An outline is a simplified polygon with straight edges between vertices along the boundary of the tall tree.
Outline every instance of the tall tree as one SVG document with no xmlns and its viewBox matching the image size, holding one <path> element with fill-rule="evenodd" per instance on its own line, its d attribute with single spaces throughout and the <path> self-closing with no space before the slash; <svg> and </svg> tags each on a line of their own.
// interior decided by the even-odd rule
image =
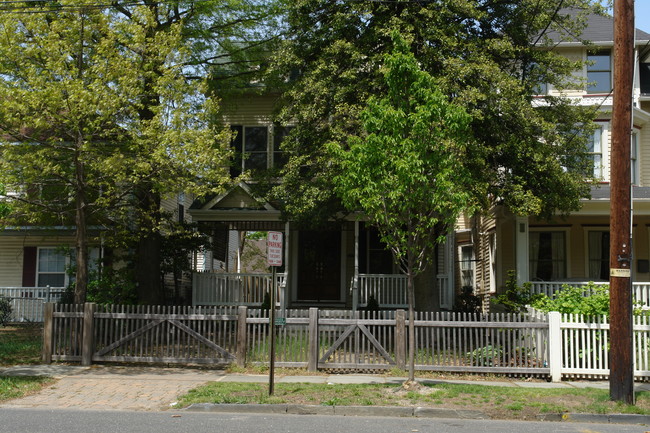
<svg viewBox="0 0 650 433">
<path fill-rule="evenodd" d="M 179 191 L 200 194 L 220 188 L 226 180 L 229 134 L 210 125 L 217 104 L 207 96 L 206 73 L 199 65 L 207 65 L 215 48 L 196 38 L 202 31 L 231 30 L 225 23 L 238 20 L 221 8 L 228 2 L 145 2 L 115 3 L 110 7 L 85 0 L 17 4 L 0 13 L 0 86 L 4 98 L 0 102 L 1 160 L 1 181 L 10 192 L 7 197 L 12 203 L 11 221 L 58 223 L 76 226 L 77 273 L 75 301 L 84 301 L 87 276 L 87 228 L 92 223 L 116 227 L 136 240 L 135 255 L 141 302 L 161 302 L 160 276 L 161 197 Z"/>
<path fill-rule="evenodd" d="M 597 2 L 586 0 L 517 0 L 507 1 L 475 0 L 391 1 L 354 1 L 296 0 L 287 4 L 290 37 L 273 60 L 279 78 L 292 77 L 277 84 L 286 88 L 278 119 L 296 124 L 292 134 L 298 139 L 285 142 L 291 158 L 286 165 L 282 184 L 272 192 L 285 203 L 284 212 L 293 219 L 320 220 L 330 217 L 340 205 L 331 185 L 338 169 L 324 149 L 327 141 L 343 141 L 347 135 L 357 135 L 361 130 L 361 113 L 370 95 L 386 93 L 386 86 L 378 72 L 384 54 L 390 50 L 390 32 L 394 29 L 412 42 L 412 50 L 422 69 L 436 78 L 440 90 L 464 106 L 471 117 L 473 135 L 479 144 L 463 162 L 477 183 L 486 187 L 476 189 L 475 199 L 486 209 L 495 204 L 505 204 L 516 214 L 546 217 L 578 209 L 580 198 L 589 195 L 589 185 L 583 181 L 586 170 L 585 135 L 577 132 L 591 128 L 594 112 L 557 97 L 532 98 L 539 83 L 550 83 L 557 89 L 580 87 L 571 74 L 583 65 L 553 52 L 553 43 L 547 35 L 550 30 L 576 36 L 585 20 L 560 8 L 573 8 L 585 13 L 599 10 Z"/>
<path fill-rule="evenodd" d="M 462 162 L 472 150 L 473 141 L 470 134 L 470 118 L 463 108 L 455 104 L 439 91 L 436 82 L 428 73 L 421 71 L 407 44 L 395 32 L 394 36 L 395 48 L 392 54 L 386 56 L 382 68 L 387 87 L 385 98 L 370 97 L 361 117 L 366 135 L 351 137 L 348 143 L 335 143 L 330 145 L 340 166 L 340 173 L 334 180 L 338 193 L 350 211 L 360 210 L 379 231 L 381 238 L 392 251 L 407 279 L 407 290 L 409 310 L 409 380 L 414 381 L 414 363 L 415 341 L 414 310 L 415 298 L 414 279 L 429 263 L 436 245 L 453 225 L 462 212 L 472 210 L 472 199 L 470 176 Z"/>
</svg>

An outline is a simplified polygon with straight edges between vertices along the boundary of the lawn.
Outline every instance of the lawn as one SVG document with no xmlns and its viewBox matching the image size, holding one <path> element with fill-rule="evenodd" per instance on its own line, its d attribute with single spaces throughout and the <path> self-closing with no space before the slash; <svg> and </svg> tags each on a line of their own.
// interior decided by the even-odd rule
<svg viewBox="0 0 650 433">
<path fill-rule="evenodd" d="M 625 405 L 609 401 L 609 391 L 591 388 L 581 389 L 565 389 L 516 388 L 465 384 L 450 384 L 442 383 L 427 385 L 422 385 L 419 389 L 407 391 L 396 385 L 372 384 L 368 385 L 279 383 L 275 385 L 274 396 L 268 396 L 268 386 L 264 384 L 215 382 L 193 390 L 181 398 L 179 403 L 184 407 L 194 403 L 241 404 L 282 404 L 388 406 L 411 406 L 478 410 L 495 419 L 535 419 L 537 415 L 553 413 L 575 412 L 582 413 L 623 413 L 650 414 L 650 393 L 646 392 L 637 393 L 637 406 Z"/>
<path fill-rule="evenodd" d="M 41 362 L 42 333 L 42 325 L 29 324 L 27 325 L 13 325 L 0 328 L 0 368 L 14 365 L 37 364 Z M 0 402 L 10 399 L 18 398 L 38 391 L 45 386 L 54 382 L 52 378 L 32 377 L 18 377 L 0 376 Z"/>
<path fill-rule="evenodd" d="M 13 325 L 0 327 L 0 366 L 5 366 L 31 364 L 37 364 L 41 362 L 42 332 L 42 326 L 39 324 L 29 324 L 27 325 Z"/>
</svg>

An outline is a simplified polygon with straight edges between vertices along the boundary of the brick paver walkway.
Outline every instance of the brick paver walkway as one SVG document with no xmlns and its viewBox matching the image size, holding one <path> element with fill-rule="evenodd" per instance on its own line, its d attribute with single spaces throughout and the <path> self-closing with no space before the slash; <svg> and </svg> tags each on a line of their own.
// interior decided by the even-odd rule
<svg viewBox="0 0 650 433">
<path fill-rule="evenodd" d="M 139 368 L 129 367 L 94 367 L 69 374 L 57 376 L 57 382 L 34 395 L 2 403 L 0 407 L 26 407 L 55 408 L 135 410 L 159 410 L 172 407 L 178 396 L 193 388 L 211 381 L 223 379 L 224 373 L 220 371 Z"/>
</svg>

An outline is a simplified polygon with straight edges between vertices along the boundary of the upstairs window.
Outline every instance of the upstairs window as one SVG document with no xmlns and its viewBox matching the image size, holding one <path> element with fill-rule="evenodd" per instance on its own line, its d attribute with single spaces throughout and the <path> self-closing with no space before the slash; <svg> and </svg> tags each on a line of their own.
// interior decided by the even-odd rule
<svg viewBox="0 0 650 433">
<path fill-rule="evenodd" d="M 256 171 L 265 170 L 274 167 L 282 167 L 286 162 L 285 157 L 280 146 L 282 142 L 291 129 L 291 127 L 275 127 L 272 136 L 268 126 L 254 126 L 232 125 L 231 129 L 235 135 L 232 141 L 232 146 L 235 152 L 235 156 L 231 170 L 231 175 L 234 177 L 238 176 L 245 171 Z"/>
<path fill-rule="evenodd" d="M 603 170 L 602 165 L 602 128 L 596 128 L 593 133 L 589 138 L 587 145 L 587 152 L 589 155 L 592 162 L 593 171 L 592 172 L 593 177 L 597 179 L 602 179 Z"/>
<path fill-rule="evenodd" d="M 587 55 L 588 64 L 587 65 L 587 93 L 609 93 L 612 89 L 612 79 L 611 56 L 609 51 L 604 51 L 594 54 Z"/>
</svg>

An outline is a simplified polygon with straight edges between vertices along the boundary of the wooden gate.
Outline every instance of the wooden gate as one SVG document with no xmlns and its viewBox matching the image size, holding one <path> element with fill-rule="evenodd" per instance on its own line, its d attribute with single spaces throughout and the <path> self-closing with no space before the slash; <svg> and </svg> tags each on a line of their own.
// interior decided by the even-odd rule
<svg viewBox="0 0 650 433">
<path fill-rule="evenodd" d="M 330 312 L 329 317 L 320 317 L 318 321 L 319 335 L 319 346 L 318 369 L 353 369 L 357 370 L 378 369 L 385 369 L 395 367 L 403 368 L 405 348 L 403 331 L 404 327 L 399 325 L 400 319 L 402 324 L 404 319 L 403 314 L 396 319 L 394 311 L 372 312 Z"/>
<path fill-rule="evenodd" d="M 236 314 L 218 314 L 216 309 L 197 308 L 135 307 L 125 311 L 111 311 L 112 307 L 104 311 L 99 311 L 94 314 L 94 337 L 95 344 L 92 361 L 101 361 L 187 363 L 229 363 L 234 361 L 235 343 L 232 336 L 236 334 L 237 318 Z"/>
</svg>

